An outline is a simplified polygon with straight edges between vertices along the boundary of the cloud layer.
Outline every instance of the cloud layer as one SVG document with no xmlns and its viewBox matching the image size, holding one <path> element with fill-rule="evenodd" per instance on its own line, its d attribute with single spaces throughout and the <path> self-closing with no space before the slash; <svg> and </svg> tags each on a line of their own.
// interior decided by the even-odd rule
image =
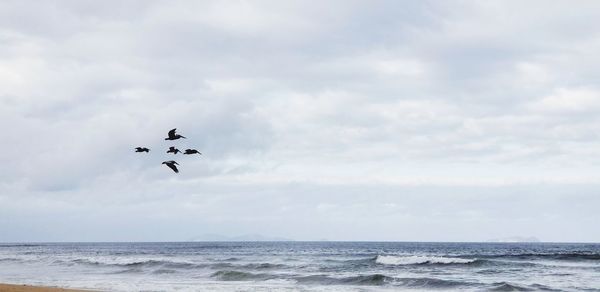
<svg viewBox="0 0 600 292">
<path fill-rule="evenodd" d="M 593 2 L 498 1 L 492 2 L 462 1 L 330 1 L 317 5 L 303 1 L 185 1 L 57 2 L 3 1 L 0 7 L 0 124 L 4 140 L 0 153 L 0 241 L 41 240 L 185 240 L 204 233 L 240 234 L 256 233 L 300 239 L 381 240 L 480 240 L 518 235 L 557 241 L 600 241 L 598 235 L 587 232 L 600 217 L 588 206 L 597 205 L 600 174 L 600 89 L 597 84 L 600 61 L 599 3 Z M 165 133 L 176 126 L 189 139 L 176 145 L 201 149 L 202 158 L 178 157 L 181 173 L 176 176 L 159 163 L 167 157 Z M 137 155 L 131 150 L 140 145 L 153 149 L 149 155 Z"/>
</svg>

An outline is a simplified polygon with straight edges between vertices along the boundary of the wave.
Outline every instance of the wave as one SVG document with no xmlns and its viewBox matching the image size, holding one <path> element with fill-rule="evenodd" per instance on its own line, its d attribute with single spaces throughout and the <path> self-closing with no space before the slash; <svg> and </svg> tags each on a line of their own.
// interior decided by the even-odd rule
<svg viewBox="0 0 600 292">
<path fill-rule="evenodd" d="M 380 274 L 374 274 L 370 275 L 362 275 L 349 277 L 339 278 L 330 277 L 325 275 L 315 275 L 294 277 L 293 279 L 298 283 L 303 284 L 333 285 L 373 285 L 378 286 L 393 282 L 394 278 L 390 277 Z"/>
<path fill-rule="evenodd" d="M 443 289 L 463 287 L 468 286 L 473 286 L 477 284 L 467 282 L 458 281 L 452 280 L 446 280 L 434 278 L 398 278 L 395 283 L 397 285 L 414 288 L 432 288 Z"/>
<path fill-rule="evenodd" d="M 345 284 L 360 285 L 382 285 L 388 282 L 393 282 L 394 278 L 382 275 L 383 274 L 374 274 L 372 275 L 365 275 L 343 278 L 342 277 L 341 282 Z"/>
<path fill-rule="evenodd" d="M 315 275 L 298 277 L 292 278 L 301 284 L 334 285 L 362 285 L 381 286 L 385 285 L 418 288 L 448 288 L 464 286 L 470 286 L 475 285 L 472 283 L 432 278 L 396 278 L 379 274 L 371 274 L 340 278 L 336 278 L 323 275 Z"/>
<path fill-rule="evenodd" d="M 295 281 L 299 284 L 310 285 L 356 285 L 379 286 L 398 282 L 398 279 L 380 274 L 373 274 L 369 275 L 362 275 L 338 278 L 325 275 L 293 276 L 287 278 Z M 278 275 L 262 273 L 261 274 L 229 270 L 224 270 L 213 273 L 211 277 L 226 281 L 253 281 L 279 279 L 286 279 L 285 275 Z M 413 284 L 415 279 L 404 280 Z M 424 282 L 433 282 L 433 279 L 428 279 Z M 444 280 L 436 280 L 440 282 Z M 420 284 L 424 284 L 422 280 Z"/>
<path fill-rule="evenodd" d="M 164 260 L 152 260 L 130 261 L 117 262 L 111 261 L 104 261 L 89 259 L 83 258 L 85 259 L 75 259 L 68 262 L 67 263 L 83 264 L 87 265 L 100 266 L 110 266 L 115 267 L 134 268 L 155 267 L 159 267 L 179 269 L 189 269 L 198 267 L 202 267 L 206 266 L 192 263 L 184 262 L 179 262 Z M 65 263 L 65 261 L 57 260 L 56 263 Z"/>
<path fill-rule="evenodd" d="M 246 272 L 230 270 L 222 270 L 216 272 L 211 275 L 211 277 L 224 281 L 250 281 L 274 279 L 278 277 L 275 275 L 263 273 L 259 274 L 255 273 Z"/>
<path fill-rule="evenodd" d="M 515 254 L 489 255 L 477 255 L 477 257 L 484 258 L 500 258 L 523 259 L 549 259 L 556 260 L 575 261 L 579 261 L 584 260 L 593 261 L 600 260 L 600 253 L 517 253 Z"/>
<path fill-rule="evenodd" d="M 202 267 L 205 265 L 201 265 L 185 262 L 179 262 L 159 260 L 149 260 L 145 261 L 136 262 L 125 264 L 122 266 L 129 267 L 156 267 L 158 266 L 167 268 L 184 269 L 189 269 L 198 267 Z"/>
<path fill-rule="evenodd" d="M 600 260 L 600 254 L 588 254 L 572 253 L 560 254 L 562 253 L 558 253 L 556 254 L 544 255 L 541 257 L 550 257 L 557 260 L 576 260 L 574 261 L 581 260 Z"/>
<path fill-rule="evenodd" d="M 518 285 L 513 283 L 503 282 L 499 282 L 497 283 L 493 283 L 494 287 L 490 287 L 489 291 L 561 291 L 544 285 L 538 284 L 534 284 L 527 286 Z"/>
<path fill-rule="evenodd" d="M 492 291 L 533 291 L 534 289 L 529 288 L 517 285 L 504 282 L 499 282 L 501 283 L 497 283 L 493 284 L 496 285 L 488 290 Z"/>
<path fill-rule="evenodd" d="M 283 264 L 263 263 L 251 263 L 243 264 L 221 263 L 216 263 L 212 264 L 205 264 L 200 266 L 215 269 L 235 269 L 258 270 L 262 270 L 283 269 L 291 267 Z"/>
<path fill-rule="evenodd" d="M 225 262 L 240 261 L 241 259 L 242 258 L 234 257 L 222 258 L 218 257 L 216 258 L 212 257 L 214 258 L 208 258 L 208 260 L 216 262 Z"/>
<path fill-rule="evenodd" d="M 154 271 L 153 270 L 152 274 L 173 274 L 178 272 L 176 270 L 168 269 L 158 269 Z"/>
<path fill-rule="evenodd" d="M 117 267 L 126 268 L 153 268 L 176 269 L 182 269 L 186 270 L 203 268 L 220 269 L 235 269 L 258 270 L 268 270 L 289 268 L 290 267 L 284 264 L 266 263 L 248 263 L 244 264 L 220 263 L 195 263 L 176 261 L 149 259 L 151 260 L 127 261 L 111 261 L 83 258 L 76 259 L 67 261 L 63 260 L 55 260 L 53 263 L 66 265 L 79 264 L 97 266 Z M 0 261 L 8 261 L 13 259 L 0 259 Z"/>
<path fill-rule="evenodd" d="M 141 273 L 145 272 L 141 269 L 137 268 L 131 268 L 123 270 L 122 270 L 109 273 L 110 274 L 125 274 L 137 273 Z"/>
<path fill-rule="evenodd" d="M 211 277 L 223 281 L 262 281 L 278 279 L 287 280 L 294 280 L 296 283 L 304 285 L 326 285 L 373 286 L 399 286 L 415 288 L 452 288 L 475 285 L 472 283 L 432 278 L 396 278 L 380 274 L 375 274 L 361 275 L 346 277 L 333 277 L 326 275 L 318 275 L 298 276 L 277 274 L 259 273 L 254 273 L 231 270 L 221 270 L 212 274 Z"/>
<path fill-rule="evenodd" d="M 239 267 L 247 269 L 255 269 L 260 270 L 273 269 L 277 269 L 286 268 L 289 266 L 282 264 L 262 263 L 251 263 L 249 264 L 239 265 Z"/>
<path fill-rule="evenodd" d="M 536 291 L 560 291 L 562 290 L 552 288 L 544 285 L 538 284 L 533 284 L 529 286 Z"/>
<path fill-rule="evenodd" d="M 435 264 L 472 264 L 481 261 L 476 259 L 468 259 L 448 257 L 432 256 L 402 256 L 382 255 L 378 255 L 375 259 L 375 263 L 386 265 L 412 265 Z"/>
</svg>

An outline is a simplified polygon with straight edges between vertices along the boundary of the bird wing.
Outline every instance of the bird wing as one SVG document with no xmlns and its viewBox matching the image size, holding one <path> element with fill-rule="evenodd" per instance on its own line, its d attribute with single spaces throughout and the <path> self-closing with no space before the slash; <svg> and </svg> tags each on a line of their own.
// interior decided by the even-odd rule
<svg viewBox="0 0 600 292">
<path fill-rule="evenodd" d="M 179 172 L 176 166 L 172 163 L 167 163 L 166 165 L 170 168 L 176 173 L 178 173 Z"/>
<path fill-rule="evenodd" d="M 175 134 L 176 128 L 173 129 L 168 132 L 168 137 L 170 138 L 174 138 L 175 136 Z"/>
</svg>

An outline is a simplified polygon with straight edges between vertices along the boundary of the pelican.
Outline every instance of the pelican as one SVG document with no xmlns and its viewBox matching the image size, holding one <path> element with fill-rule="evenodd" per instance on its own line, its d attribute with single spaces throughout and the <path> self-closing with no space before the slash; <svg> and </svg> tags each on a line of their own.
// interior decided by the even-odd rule
<svg viewBox="0 0 600 292">
<path fill-rule="evenodd" d="M 186 149 L 184 153 L 182 154 L 201 154 L 199 155 L 203 154 L 198 151 L 199 150 L 192 149 Z"/>
<path fill-rule="evenodd" d="M 165 161 L 161 163 L 164 164 L 168 166 L 170 168 L 176 173 L 178 173 L 179 172 L 176 166 L 174 166 L 179 164 L 175 161 L 171 160 L 172 161 Z"/>
<path fill-rule="evenodd" d="M 168 132 L 168 137 L 164 139 L 167 140 L 176 140 L 180 138 L 187 138 L 178 134 L 175 134 L 176 128 L 174 128 Z"/>
<path fill-rule="evenodd" d="M 172 146 L 168 148 L 170 149 L 165 153 L 171 153 L 176 154 L 182 151 L 180 151 L 180 150 Z"/>
<path fill-rule="evenodd" d="M 135 150 L 135 152 L 149 152 L 150 150 L 150 149 L 143 147 L 136 147 Z"/>
</svg>

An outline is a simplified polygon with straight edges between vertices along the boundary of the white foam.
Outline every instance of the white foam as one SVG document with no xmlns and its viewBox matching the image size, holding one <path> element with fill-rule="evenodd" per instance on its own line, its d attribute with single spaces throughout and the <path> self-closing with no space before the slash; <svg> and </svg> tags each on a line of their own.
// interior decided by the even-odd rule
<svg viewBox="0 0 600 292">
<path fill-rule="evenodd" d="M 376 263 L 387 265 L 403 265 L 424 264 L 428 263 L 433 264 L 466 264 L 471 263 L 476 261 L 478 259 L 470 259 L 454 258 L 434 256 L 402 256 L 382 255 L 378 255 L 376 259 Z"/>
</svg>

